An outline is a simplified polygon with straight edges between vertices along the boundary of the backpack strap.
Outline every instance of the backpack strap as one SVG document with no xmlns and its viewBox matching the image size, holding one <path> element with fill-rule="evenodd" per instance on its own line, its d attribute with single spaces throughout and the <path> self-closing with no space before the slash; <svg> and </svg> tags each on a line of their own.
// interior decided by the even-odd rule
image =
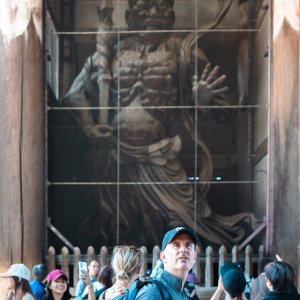
<svg viewBox="0 0 300 300">
<path fill-rule="evenodd" d="M 141 287 L 150 283 L 153 284 L 155 284 L 160 294 L 162 299 L 165 300 L 172 300 L 171 296 L 168 290 L 164 284 L 160 281 L 156 279 L 150 278 L 141 283 Z"/>
<path fill-rule="evenodd" d="M 98 299 L 101 300 L 103 300 L 105 295 L 106 289 L 100 294 L 100 295 Z"/>
</svg>

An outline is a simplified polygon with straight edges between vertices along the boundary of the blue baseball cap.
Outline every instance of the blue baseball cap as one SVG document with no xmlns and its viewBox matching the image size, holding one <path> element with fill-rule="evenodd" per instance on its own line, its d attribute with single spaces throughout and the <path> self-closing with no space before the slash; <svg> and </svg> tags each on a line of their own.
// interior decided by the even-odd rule
<svg viewBox="0 0 300 300">
<path fill-rule="evenodd" d="M 181 227 L 177 227 L 167 232 L 164 237 L 162 243 L 162 251 L 164 251 L 164 250 L 169 243 L 178 235 L 184 233 L 188 234 L 192 239 L 195 244 L 197 244 L 198 240 L 198 238 L 195 232 L 188 228 Z"/>
<path fill-rule="evenodd" d="M 238 297 L 242 295 L 245 289 L 246 285 L 246 280 L 244 274 L 238 269 L 233 268 L 227 271 L 222 278 L 223 285 L 225 290 L 229 293 L 231 297 Z"/>
<path fill-rule="evenodd" d="M 242 269 L 241 270 L 241 265 L 237 262 L 228 262 L 224 264 L 223 264 L 220 269 L 220 274 L 222 277 L 229 271 L 235 269 L 233 270 L 237 270 L 241 271 Z"/>
</svg>

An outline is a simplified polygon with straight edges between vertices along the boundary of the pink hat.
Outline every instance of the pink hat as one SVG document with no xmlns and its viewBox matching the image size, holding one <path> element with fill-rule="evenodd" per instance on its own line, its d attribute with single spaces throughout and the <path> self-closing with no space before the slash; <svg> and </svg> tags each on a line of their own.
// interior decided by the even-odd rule
<svg viewBox="0 0 300 300">
<path fill-rule="evenodd" d="M 55 281 L 60 278 L 62 277 L 67 281 L 68 281 L 68 277 L 67 276 L 63 271 L 59 269 L 56 269 L 52 271 L 48 274 L 47 279 L 48 282 Z"/>
<path fill-rule="evenodd" d="M 6 273 L 0 273 L 0 277 L 4 277 L 5 278 L 14 276 L 17 277 L 22 278 L 29 281 L 30 279 L 30 270 L 23 264 L 14 264 L 13 263 Z"/>
</svg>

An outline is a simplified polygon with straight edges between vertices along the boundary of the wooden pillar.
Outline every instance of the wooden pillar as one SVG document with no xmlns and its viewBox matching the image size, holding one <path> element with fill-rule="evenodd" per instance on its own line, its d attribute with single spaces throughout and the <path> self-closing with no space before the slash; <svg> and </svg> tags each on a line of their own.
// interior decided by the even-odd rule
<svg viewBox="0 0 300 300">
<path fill-rule="evenodd" d="M 299 107 L 300 103 L 299 90 L 299 1 L 295 0 L 286 1 L 276 0 L 270 1 L 272 14 L 271 21 L 271 27 L 272 31 L 271 40 L 271 101 L 270 118 L 271 122 L 270 131 L 270 199 L 268 207 L 268 217 L 269 223 L 267 234 L 268 250 L 274 254 L 277 253 L 281 255 L 283 259 L 289 262 L 297 269 L 297 245 L 300 239 L 300 226 L 299 173 L 299 156 L 300 152 L 299 141 Z"/>
<path fill-rule="evenodd" d="M 44 202 L 43 198 L 44 172 L 43 162 L 44 158 L 44 123 L 43 74 L 43 63 L 41 34 L 42 30 L 42 0 L 28 0 L 16 1 L 2 0 L 0 6 L 1 13 L 0 30 L 0 102 L 1 106 L 0 113 L 0 248 L 0 272 L 5 271 L 10 264 L 22 262 L 31 267 L 42 260 L 42 251 L 44 244 L 44 221 Z M 1 279 L 0 284 L 0 291 L 3 283 Z"/>
</svg>

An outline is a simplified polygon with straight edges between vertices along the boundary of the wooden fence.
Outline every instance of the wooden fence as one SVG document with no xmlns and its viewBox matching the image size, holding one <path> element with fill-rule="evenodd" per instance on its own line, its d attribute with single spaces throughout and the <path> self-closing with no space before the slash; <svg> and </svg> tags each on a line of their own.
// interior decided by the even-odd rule
<svg viewBox="0 0 300 300">
<path fill-rule="evenodd" d="M 239 262 L 242 266 L 245 272 L 252 276 L 258 274 L 261 270 L 261 263 L 264 256 L 264 248 L 261 244 L 257 252 L 253 252 L 253 248 L 248 244 L 243 252 L 238 250 L 237 246 L 233 247 L 229 253 L 223 245 L 218 249 L 218 253 L 214 252 L 212 247 L 208 246 L 205 250 L 197 246 L 196 250 L 198 255 L 197 256 L 195 265 L 193 271 L 197 276 L 200 282 L 199 286 L 208 287 L 213 287 L 217 285 L 220 266 L 229 261 L 235 262 Z M 110 264 L 111 258 L 116 248 L 112 249 L 111 253 L 106 246 L 101 247 L 100 251 L 97 255 L 93 247 L 88 247 L 86 254 L 82 254 L 78 247 L 74 247 L 74 253 L 70 255 L 68 247 L 63 247 L 60 254 L 56 253 L 55 249 L 51 246 L 48 250 L 48 254 L 46 258 L 48 267 L 50 271 L 56 268 L 61 268 L 66 274 L 69 277 L 71 286 L 76 286 L 78 279 L 78 261 L 89 261 L 93 259 L 96 259 L 100 261 L 101 267 L 105 265 Z M 142 275 L 144 275 L 148 269 L 151 269 L 159 258 L 160 250 L 158 246 L 153 247 L 152 254 L 148 252 L 146 247 L 142 246 L 141 250 L 144 256 L 144 262 L 142 268 Z"/>
</svg>

